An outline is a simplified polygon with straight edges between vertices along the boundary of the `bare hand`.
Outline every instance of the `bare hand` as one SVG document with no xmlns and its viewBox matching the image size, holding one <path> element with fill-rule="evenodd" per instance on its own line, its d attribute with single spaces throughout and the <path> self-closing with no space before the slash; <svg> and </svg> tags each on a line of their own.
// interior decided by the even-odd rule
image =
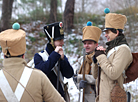
<svg viewBox="0 0 138 102">
<path fill-rule="evenodd" d="M 61 46 L 57 46 L 55 50 L 55 52 L 59 53 L 61 55 L 61 59 L 64 59 L 64 54 L 63 50 Z"/>
<path fill-rule="evenodd" d="M 64 54 L 63 49 L 59 51 L 60 56 L 61 54 L 61 58 L 63 61 L 64 57 Z"/>
<path fill-rule="evenodd" d="M 59 53 L 59 50 L 63 48 L 61 46 L 57 46 L 55 49 L 55 52 Z"/>
</svg>

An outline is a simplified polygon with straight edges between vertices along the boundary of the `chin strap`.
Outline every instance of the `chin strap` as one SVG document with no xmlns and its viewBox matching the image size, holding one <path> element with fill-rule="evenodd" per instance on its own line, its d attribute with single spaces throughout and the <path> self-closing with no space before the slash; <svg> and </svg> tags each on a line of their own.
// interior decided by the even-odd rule
<svg viewBox="0 0 138 102">
<path fill-rule="evenodd" d="M 53 38 L 51 38 L 51 44 L 55 50 L 55 48 Z"/>
</svg>

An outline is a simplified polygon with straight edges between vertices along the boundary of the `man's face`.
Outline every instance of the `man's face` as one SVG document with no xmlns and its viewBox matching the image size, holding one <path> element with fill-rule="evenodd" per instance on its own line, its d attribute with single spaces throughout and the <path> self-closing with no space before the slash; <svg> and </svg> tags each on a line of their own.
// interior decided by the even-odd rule
<svg viewBox="0 0 138 102">
<path fill-rule="evenodd" d="M 107 42 L 108 41 L 114 40 L 117 36 L 119 34 L 114 33 L 110 30 L 106 30 L 105 33 L 105 37 L 107 38 Z"/>
<path fill-rule="evenodd" d="M 95 50 L 95 49 L 98 45 L 98 43 L 96 43 L 90 40 L 87 40 L 83 42 L 83 45 L 86 50 L 86 53 L 90 53 Z"/>
<path fill-rule="evenodd" d="M 54 43 L 55 47 L 60 46 L 62 47 L 64 44 L 64 43 L 63 39 L 59 40 L 54 41 Z"/>
</svg>

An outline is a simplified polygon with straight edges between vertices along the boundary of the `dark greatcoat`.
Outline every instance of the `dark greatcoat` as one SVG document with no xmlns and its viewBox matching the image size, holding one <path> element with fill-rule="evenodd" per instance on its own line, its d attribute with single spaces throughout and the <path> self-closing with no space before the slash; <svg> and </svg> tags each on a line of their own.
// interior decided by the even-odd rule
<svg viewBox="0 0 138 102">
<path fill-rule="evenodd" d="M 42 57 L 37 53 L 34 55 L 34 58 L 35 68 L 42 70 L 48 77 L 53 85 L 54 85 L 55 89 L 57 86 L 57 77 L 53 70 L 52 70 L 56 63 L 57 63 L 61 56 L 59 53 L 55 52 L 51 44 L 48 43 L 46 49 L 46 50 L 49 55 L 48 59 L 47 61 L 43 61 Z M 63 76 L 63 77 L 70 78 L 74 75 L 74 72 L 72 67 L 68 61 L 67 57 L 64 55 L 64 60 L 60 60 L 60 70 Z M 66 98 L 64 96 L 64 92 L 62 88 L 60 81 L 59 83 L 59 87 L 58 91 L 62 96 L 62 97 Z M 42 52 L 44 52 L 43 50 Z"/>
</svg>

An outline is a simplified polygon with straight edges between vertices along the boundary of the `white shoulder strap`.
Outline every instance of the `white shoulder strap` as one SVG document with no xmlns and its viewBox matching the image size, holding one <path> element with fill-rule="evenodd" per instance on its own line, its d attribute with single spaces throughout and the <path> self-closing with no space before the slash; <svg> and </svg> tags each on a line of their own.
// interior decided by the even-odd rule
<svg viewBox="0 0 138 102">
<path fill-rule="evenodd" d="M 14 94 L 4 74 L 2 70 L 0 72 L 0 87 L 4 95 L 8 102 L 19 102 L 24 92 L 26 86 L 29 80 L 33 69 L 32 69 L 25 67 L 20 79 L 20 80 L 15 91 L 15 92 Z M 7 87 L 4 87 L 5 86 Z"/>
<path fill-rule="evenodd" d="M 122 46 L 125 46 L 129 47 L 125 44 L 124 44 L 117 46 L 113 48 L 108 52 L 107 57 L 108 59 L 109 57 L 113 52 L 118 50 L 118 48 Z"/>
<path fill-rule="evenodd" d="M 17 98 L 13 92 L 4 74 L 2 70 L 0 70 L 0 88 L 2 91 L 4 95 L 8 102 L 18 102 Z"/>
<path fill-rule="evenodd" d="M 20 81 L 19 81 L 20 83 L 19 82 L 15 91 L 15 94 L 18 99 L 19 102 L 23 94 L 26 86 L 30 78 L 31 74 L 32 73 L 33 69 L 25 67 L 24 71 L 23 71 L 22 76 L 21 76 Z M 20 84 L 20 83 L 22 83 Z M 23 84 L 21 85 L 21 84 Z M 22 85 L 24 85 L 22 86 Z"/>
</svg>

